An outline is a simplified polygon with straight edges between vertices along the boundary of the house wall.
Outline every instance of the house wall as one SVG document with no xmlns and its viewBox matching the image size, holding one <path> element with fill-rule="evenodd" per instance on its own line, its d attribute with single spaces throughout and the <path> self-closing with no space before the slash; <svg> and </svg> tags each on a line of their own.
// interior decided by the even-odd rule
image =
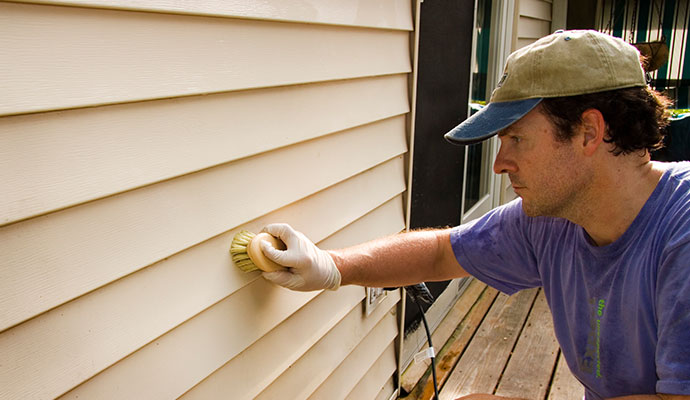
<svg viewBox="0 0 690 400">
<path fill-rule="evenodd" d="M 529 44 L 544 36 L 552 33 L 551 23 L 553 14 L 553 0 L 517 0 L 518 6 L 516 8 L 517 18 L 516 29 L 514 37 L 514 51 Z"/>
<path fill-rule="evenodd" d="M 267 222 L 288 222 L 326 249 L 344 246 L 405 229 L 403 198 L 406 188 L 412 17 L 412 2 L 384 0 L 378 2 L 269 0 L 250 6 L 245 1 L 79 0 L 73 1 L 0 3 L 0 255 L 0 398 L 234 398 L 389 398 L 395 386 L 398 292 L 390 292 L 368 318 L 363 313 L 364 288 L 347 286 L 336 292 L 296 293 L 274 286 L 255 273 L 243 273 L 233 266 L 228 251 L 233 236 L 239 229 L 260 230 Z"/>
</svg>

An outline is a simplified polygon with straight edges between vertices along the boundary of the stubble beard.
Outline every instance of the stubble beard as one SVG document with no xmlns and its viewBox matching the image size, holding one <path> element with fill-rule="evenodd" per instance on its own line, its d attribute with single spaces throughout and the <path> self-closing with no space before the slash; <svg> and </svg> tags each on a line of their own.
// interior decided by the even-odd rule
<svg viewBox="0 0 690 400">
<path fill-rule="evenodd" d="M 565 206 L 559 203 L 553 203 L 542 201 L 526 201 L 523 197 L 522 203 L 522 207 L 523 211 L 527 216 L 532 217 L 563 217 Z"/>
<path fill-rule="evenodd" d="M 522 205 L 523 211 L 527 216 L 534 217 L 542 216 L 547 217 L 564 218 L 573 221 L 578 219 L 581 211 L 581 207 L 586 191 L 586 182 L 581 175 L 574 179 L 569 179 L 567 183 L 556 184 L 550 185 L 537 193 L 540 196 L 533 196 L 526 201 L 522 198 Z"/>
<path fill-rule="evenodd" d="M 541 190 L 538 193 L 532 192 L 532 184 L 526 191 L 528 192 L 523 195 L 517 194 L 522 200 L 521 204 L 523 211 L 528 217 L 549 216 L 554 216 L 560 207 L 554 206 L 548 198 L 553 197 L 549 189 Z M 527 187 L 516 175 L 508 174 L 512 185 L 523 188 Z"/>
</svg>

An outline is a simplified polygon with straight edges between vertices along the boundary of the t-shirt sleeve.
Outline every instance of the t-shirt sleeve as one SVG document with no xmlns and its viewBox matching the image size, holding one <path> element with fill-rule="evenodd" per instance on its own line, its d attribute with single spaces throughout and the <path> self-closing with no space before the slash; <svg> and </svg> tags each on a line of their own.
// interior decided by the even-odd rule
<svg viewBox="0 0 690 400">
<path fill-rule="evenodd" d="M 681 240 L 670 244 L 663 258 L 657 274 L 656 291 L 656 305 L 658 324 L 657 332 L 658 340 L 655 357 L 658 379 L 656 387 L 658 393 L 690 395 L 690 230 Z"/>
<path fill-rule="evenodd" d="M 451 244 L 457 260 L 462 267 L 471 275 L 485 283 L 509 295 L 523 289 L 536 287 L 542 284 L 538 269 L 534 250 L 529 238 L 530 223 L 527 216 L 522 212 L 521 201 L 519 199 L 491 211 L 484 216 L 470 223 L 452 228 L 450 236 Z"/>
</svg>

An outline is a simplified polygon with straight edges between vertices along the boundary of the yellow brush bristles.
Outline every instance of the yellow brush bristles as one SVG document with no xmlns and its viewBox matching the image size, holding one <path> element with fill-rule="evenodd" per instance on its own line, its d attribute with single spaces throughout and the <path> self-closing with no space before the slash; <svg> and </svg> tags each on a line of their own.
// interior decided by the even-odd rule
<svg viewBox="0 0 690 400">
<path fill-rule="evenodd" d="M 259 269 L 250 258 L 247 251 L 247 247 L 256 234 L 245 230 L 242 230 L 233 237 L 230 252 L 233 261 L 237 267 L 246 272 L 254 271 Z"/>
<path fill-rule="evenodd" d="M 268 272 L 284 270 L 284 267 L 267 258 L 262 252 L 260 244 L 266 242 L 275 249 L 282 250 L 286 249 L 285 244 L 279 239 L 265 232 L 257 234 L 244 230 L 237 233 L 234 238 L 231 245 L 230 252 L 233 261 L 237 267 L 246 272 L 256 271 L 257 269 Z"/>
</svg>

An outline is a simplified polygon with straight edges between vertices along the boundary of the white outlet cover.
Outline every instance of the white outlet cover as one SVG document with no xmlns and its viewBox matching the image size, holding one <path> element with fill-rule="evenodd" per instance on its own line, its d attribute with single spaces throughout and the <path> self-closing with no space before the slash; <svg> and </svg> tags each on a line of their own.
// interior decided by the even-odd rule
<svg viewBox="0 0 690 400">
<path fill-rule="evenodd" d="M 383 300 L 387 294 L 383 288 L 378 288 L 366 287 L 366 295 L 364 307 L 365 315 L 369 316 L 373 311 Z"/>
</svg>

